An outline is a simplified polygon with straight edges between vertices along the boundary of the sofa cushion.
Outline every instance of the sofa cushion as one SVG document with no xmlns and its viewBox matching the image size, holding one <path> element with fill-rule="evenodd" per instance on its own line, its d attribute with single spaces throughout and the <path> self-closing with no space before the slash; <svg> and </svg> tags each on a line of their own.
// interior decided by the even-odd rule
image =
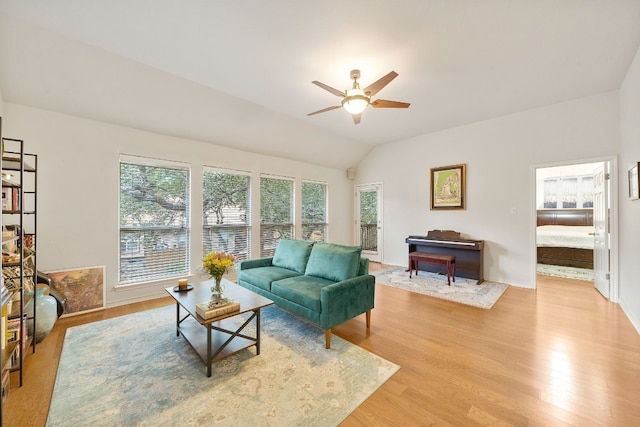
<svg viewBox="0 0 640 427">
<path fill-rule="evenodd" d="M 301 274 L 304 274 L 311 250 L 313 246 L 314 242 L 310 241 L 300 240 L 283 239 L 278 242 L 271 265 L 296 271 Z"/>
<path fill-rule="evenodd" d="M 310 309 L 316 312 L 321 312 L 320 293 L 322 288 L 333 283 L 333 281 L 313 276 L 304 275 L 292 278 L 283 279 L 272 283 L 272 293 L 285 299 Z"/>
<path fill-rule="evenodd" d="M 313 245 L 304 275 L 309 275 L 335 281 L 343 281 L 357 276 L 359 270 L 360 264 L 361 247 L 357 246 L 346 246 L 320 242 Z"/>
<path fill-rule="evenodd" d="M 264 290 L 271 291 L 272 282 L 287 278 L 300 276 L 300 273 L 284 268 L 272 266 L 262 267 L 243 270 L 239 271 L 239 279 L 249 283 Z"/>
</svg>

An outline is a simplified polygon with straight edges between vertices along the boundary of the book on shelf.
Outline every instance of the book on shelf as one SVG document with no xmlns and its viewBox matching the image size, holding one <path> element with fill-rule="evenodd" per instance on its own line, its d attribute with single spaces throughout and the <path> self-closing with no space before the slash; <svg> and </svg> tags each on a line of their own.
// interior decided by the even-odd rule
<svg viewBox="0 0 640 427">
<path fill-rule="evenodd" d="M 239 302 L 226 299 L 219 299 L 202 302 L 196 305 L 196 310 L 197 314 L 205 320 L 221 316 L 227 314 L 235 312 L 240 310 L 240 304 Z"/>
<path fill-rule="evenodd" d="M 12 202 L 13 204 L 11 188 L 7 187 L 3 187 L 2 190 L 2 210 L 11 210 Z"/>
<path fill-rule="evenodd" d="M 19 189 L 17 188 L 12 188 L 12 201 L 13 199 L 12 205 L 12 209 L 10 210 L 18 210 L 20 205 L 20 196 Z"/>
<path fill-rule="evenodd" d="M 20 192 L 19 188 L 13 187 L 2 187 L 2 210 L 9 211 L 14 211 L 19 209 L 20 203 Z"/>
</svg>

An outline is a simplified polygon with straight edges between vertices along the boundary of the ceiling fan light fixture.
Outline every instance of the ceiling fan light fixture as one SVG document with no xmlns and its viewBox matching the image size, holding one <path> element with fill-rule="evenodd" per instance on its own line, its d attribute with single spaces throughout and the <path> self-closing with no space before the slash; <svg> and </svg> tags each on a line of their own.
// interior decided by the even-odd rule
<svg viewBox="0 0 640 427">
<path fill-rule="evenodd" d="M 394 70 L 390 72 L 364 89 L 360 89 L 358 81 L 360 74 L 360 70 L 352 70 L 350 76 L 353 81 L 353 87 L 344 91 L 339 90 L 318 81 L 311 81 L 315 85 L 340 98 L 341 98 L 341 104 L 328 107 L 306 114 L 310 116 L 342 108 L 352 115 L 353 120 L 356 125 L 360 123 L 361 117 L 361 113 L 370 105 L 374 108 L 408 108 L 411 104 L 404 102 L 393 101 L 381 99 L 377 99 L 372 102 L 371 99 L 374 96 L 398 75 Z"/>
<path fill-rule="evenodd" d="M 366 109 L 370 102 L 370 98 L 366 96 L 363 90 L 359 88 L 354 88 L 346 91 L 346 95 L 342 101 L 342 106 L 351 114 L 359 114 Z"/>
</svg>

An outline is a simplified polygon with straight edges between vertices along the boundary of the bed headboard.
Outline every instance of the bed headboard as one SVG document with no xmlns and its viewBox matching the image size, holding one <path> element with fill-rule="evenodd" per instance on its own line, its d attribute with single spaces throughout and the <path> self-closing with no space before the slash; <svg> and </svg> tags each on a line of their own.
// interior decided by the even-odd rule
<svg viewBox="0 0 640 427">
<path fill-rule="evenodd" d="M 580 226 L 593 226 L 593 209 L 544 209 L 542 210 L 537 210 L 537 226 L 548 225 L 557 225 Z"/>
</svg>

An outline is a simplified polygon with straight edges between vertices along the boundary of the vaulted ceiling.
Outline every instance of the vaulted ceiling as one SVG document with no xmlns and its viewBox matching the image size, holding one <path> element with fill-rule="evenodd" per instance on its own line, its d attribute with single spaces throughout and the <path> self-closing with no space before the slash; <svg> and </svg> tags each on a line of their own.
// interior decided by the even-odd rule
<svg viewBox="0 0 640 427">
<path fill-rule="evenodd" d="M 640 44 L 640 0 L 547 0 L 525 1 L 501 0 L 368 0 L 335 1 L 262 0 L 118 0 L 100 1 L 72 0 L 0 0 L 0 88 L 5 102 L 22 104 L 160 133 L 172 135 L 338 168 L 356 165 L 373 146 L 530 109 L 618 89 Z M 339 103 L 340 99 L 310 83 L 315 79 L 341 90 L 350 88 L 349 70 L 360 69 L 363 88 L 392 70 L 400 75 L 379 93 L 379 98 L 411 102 L 408 110 L 367 108 L 357 126 L 342 108 L 308 118 L 307 113 Z"/>
</svg>

